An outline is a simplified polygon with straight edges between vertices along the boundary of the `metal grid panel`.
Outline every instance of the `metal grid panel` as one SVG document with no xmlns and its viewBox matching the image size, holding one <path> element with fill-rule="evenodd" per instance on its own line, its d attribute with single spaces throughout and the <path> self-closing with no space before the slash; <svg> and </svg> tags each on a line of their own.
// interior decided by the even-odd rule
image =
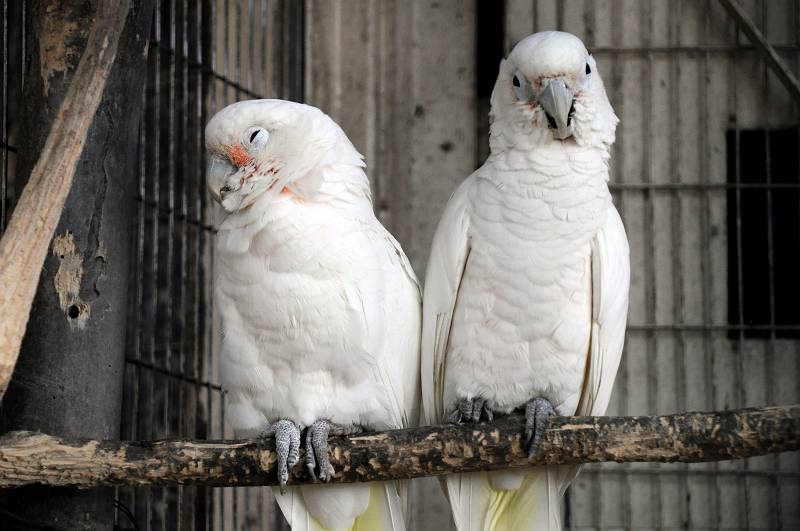
<svg viewBox="0 0 800 531">
<path fill-rule="evenodd" d="M 219 213 L 206 194 L 204 180 L 204 125 L 215 111 L 234 101 L 251 98 L 276 97 L 302 99 L 302 4 L 285 0 L 204 0 L 158 0 L 153 24 L 139 140 L 139 181 L 133 267 L 129 314 L 130 323 L 121 437 L 128 439 L 156 439 L 169 437 L 212 438 L 232 437 L 224 418 L 225 396 L 218 383 L 218 356 L 212 299 L 213 263 L 213 240 Z M 268 489 L 216 489 L 197 487 L 119 489 L 117 521 L 124 528 L 153 529 L 265 529 L 280 525 Z"/>
<path fill-rule="evenodd" d="M 2 66 L 2 86 L 0 96 L 2 103 L 2 115 L 0 121 L 2 129 L 0 171 L 0 235 L 4 232 L 11 208 L 15 200 L 15 174 L 18 148 L 16 144 L 18 133 L 18 119 L 21 109 L 21 100 L 23 79 L 22 68 L 25 62 L 25 2 L 10 2 L 2 0 L 2 26 L 0 36 L 3 51 Z"/>
<path fill-rule="evenodd" d="M 784 338 L 800 328 L 800 322 L 776 323 L 776 261 L 797 256 L 799 240 L 777 250 L 774 244 L 777 194 L 796 194 L 800 181 L 774 182 L 769 152 L 770 134 L 764 133 L 766 160 L 763 182 L 744 182 L 739 168 L 742 158 L 727 153 L 726 135 L 731 135 L 740 157 L 759 156 L 740 141 L 746 129 L 771 130 L 798 126 L 798 107 L 715 0 L 651 1 L 607 0 L 508 2 L 506 46 L 533 31 L 557 28 L 580 35 L 597 58 L 610 97 L 621 120 L 612 160 L 611 188 L 627 229 L 632 251 L 631 305 L 626 348 L 609 412 L 626 415 L 663 413 L 797 402 L 800 397 L 800 341 Z M 734 462 L 687 465 L 640 464 L 588 466 L 570 491 L 566 520 L 572 528 L 687 528 L 695 529 L 790 528 L 799 527 L 800 461 L 795 453 Z M 796 74 L 800 60 L 800 1 L 740 1 Z M 748 222 L 767 226 L 758 253 L 765 253 L 769 310 L 763 322 L 745 321 L 745 310 L 756 302 L 743 296 L 730 301 L 729 282 L 743 292 L 742 260 L 748 258 Z M 764 205 L 760 220 L 742 214 L 742 199 L 755 198 Z M 739 267 L 730 267 L 730 247 Z M 730 223 L 726 215 L 729 205 L 735 212 Z M 730 161 L 734 178 L 728 180 Z"/>
</svg>

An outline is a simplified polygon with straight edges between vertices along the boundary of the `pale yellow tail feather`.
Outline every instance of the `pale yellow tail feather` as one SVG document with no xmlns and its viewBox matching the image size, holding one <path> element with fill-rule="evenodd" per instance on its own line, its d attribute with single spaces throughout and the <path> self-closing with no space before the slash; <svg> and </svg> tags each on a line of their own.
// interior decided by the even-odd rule
<svg viewBox="0 0 800 531">
<path fill-rule="evenodd" d="M 474 473 L 447 477 L 448 494 L 458 531 L 516 531 L 520 530 L 545 531 L 561 530 L 561 517 L 565 472 L 559 469 L 565 467 L 549 466 L 532 468 L 519 473 L 524 475 L 520 486 L 517 490 L 496 490 L 492 488 L 491 473 Z"/>
<path fill-rule="evenodd" d="M 285 494 L 281 494 L 278 488 L 272 488 L 279 506 L 290 525 L 293 531 L 402 531 L 406 530 L 405 517 L 405 497 L 401 494 L 406 490 L 402 484 L 399 493 L 396 484 L 389 482 L 375 482 L 368 485 L 361 484 L 357 487 L 369 489 L 369 501 L 365 511 L 357 517 L 350 528 L 331 529 L 323 527 L 309 512 L 302 492 L 309 487 L 288 487 Z M 346 486 L 333 485 L 331 486 L 319 486 L 319 489 L 339 489 Z M 336 503 L 333 499 L 330 503 Z"/>
</svg>

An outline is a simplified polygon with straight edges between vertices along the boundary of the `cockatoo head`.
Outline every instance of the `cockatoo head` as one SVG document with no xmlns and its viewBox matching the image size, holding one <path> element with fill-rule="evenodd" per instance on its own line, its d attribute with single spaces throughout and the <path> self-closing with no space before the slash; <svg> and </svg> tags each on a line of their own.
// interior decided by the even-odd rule
<svg viewBox="0 0 800 531">
<path fill-rule="evenodd" d="M 516 45 L 506 60 L 501 61 L 499 74 L 492 95 L 492 147 L 502 148 L 512 146 L 525 148 L 555 141 L 573 141 L 583 145 L 612 145 L 618 120 L 609 102 L 595 61 L 578 38 L 569 33 L 549 31 L 529 35 Z"/>
<path fill-rule="evenodd" d="M 289 190 L 304 199 L 313 199 L 323 184 L 326 166 L 333 164 L 348 164 L 364 167 L 363 159 L 337 124 L 319 109 L 308 105 L 281 100 L 248 100 L 229 105 L 213 116 L 206 127 L 205 136 L 209 159 L 206 178 L 209 192 L 229 213 L 245 209 L 261 198 L 266 201 L 282 191 Z"/>
</svg>

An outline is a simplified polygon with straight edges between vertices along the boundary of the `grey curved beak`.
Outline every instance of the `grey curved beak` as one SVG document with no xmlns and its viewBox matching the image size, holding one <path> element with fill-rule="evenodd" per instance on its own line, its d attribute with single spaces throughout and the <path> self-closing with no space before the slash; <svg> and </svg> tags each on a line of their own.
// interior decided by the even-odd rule
<svg viewBox="0 0 800 531">
<path fill-rule="evenodd" d="M 230 184 L 230 178 L 239 170 L 228 160 L 218 156 L 212 156 L 208 162 L 206 173 L 207 186 L 212 196 L 216 201 L 221 203 L 227 193 L 235 190 Z"/>
<path fill-rule="evenodd" d="M 557 78 L 550 81 L 541 91 L 537 99 L 539 103 L 552 121 L 555 126 L 555 136 L 559 139 L 563 140 L 572 135 L 570 120 L 569 116 L 573 103 L 574 96 L 572 91 L 561 78 Z"/>
</svg>

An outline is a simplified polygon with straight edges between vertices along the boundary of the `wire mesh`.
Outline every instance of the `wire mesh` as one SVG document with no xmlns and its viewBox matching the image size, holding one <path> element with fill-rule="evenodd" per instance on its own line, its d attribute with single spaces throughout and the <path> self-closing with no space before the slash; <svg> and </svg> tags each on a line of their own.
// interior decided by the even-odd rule
<svg viewBox="0 0 800 531">
<path fill-rule="evenodd" d="M 632 254 L 631 305 L 626 347 L 609 413 L 628 415 L 723 409 L 766 404 L 795 403 L 800 399 L 799 316 L 782 301 L 798 292 L 785 272 L 798 252 L 798 106 L 718 3 L 711 0 L 566 2 L 540 1 L 511 3 L 529 16 L 527 32 L 558 28 L 580 35 L 597 59 L 610 98 L 621 120 L 612 158 L 611 189 L 628 231 Z M 734 462 L 685 465 L 636 464 L 588 466 L 570 490 L 566 521 L 570 528 L 687 528 L 694 529 L 793 528 L 799 527 L 800 459 L 795 453 Z M 740 3 L 797 76 L 800 54 L 800 2 L 744 1 Z M 523 35 L 506 35 L 507 47 Z"/>
<path fill-rule="evenodd" d="M 16 143 L 19 125 L 18 119 L 21 109 L 21 100 L 23 79 L 22 70 L 25 60 L 25 2 L 10 2 L 2 0 L 2 25 L 0 39 L 3 51 L 2 66 L 2 86 L 0 96 L 2 103 L 2 116 L 0 116 L 0 124 L 2 128 L 2 139 L 0 139 L 0 149 L 2 153 L 0 163 L 0 235 L 4 232 L 10 209 L 15 201 L 15 181 L 18 147 Z"/>
<path fill-rule="evenodd" d="M 224 420 L 225 395 L 218 384 L 215 316 L 211 296 L 213 288 L 213 241 L 218 213 L 205 192 L 203 127 L 212 114 L 225 105 L 241 99 L 271 97 L 302 99 L 302 13 L 302 3 L 286 0 L 194 1 L 186 0 L 158 0 L 156 5 L 150 45 L 139 140 L 139 178 L 132 283 L 130 290 L 130 323 L 121 437 L 128 439 L 156 439 L 169 437 L 206 438 L 231 437 Z M 119 488 L 117 523 L 121 528 L 156 529 L 268 529 L 281 525 L 267 489 L 215 489 L 200 487 Z"/>
</svg>

